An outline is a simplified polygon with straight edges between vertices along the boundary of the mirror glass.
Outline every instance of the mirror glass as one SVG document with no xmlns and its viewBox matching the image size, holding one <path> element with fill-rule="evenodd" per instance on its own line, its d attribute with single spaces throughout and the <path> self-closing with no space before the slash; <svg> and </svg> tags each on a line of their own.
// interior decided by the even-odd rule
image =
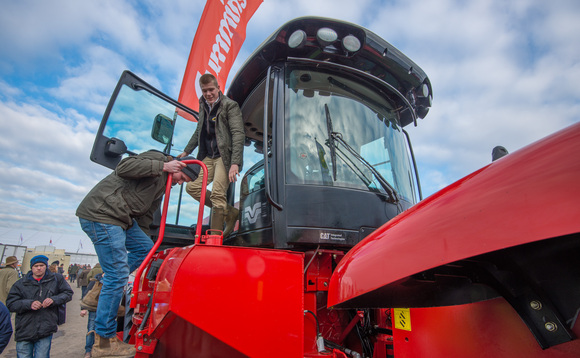
<svg viewBox="0 0 580 358">
<path fill-rule="evenodd" d="M 174 126 L 172 120 L 166 116 L 160 113 L 155 116 L 151 133 L 152 138 L 160 143 L 164 144 L 168 144 L 172 138 Z"/>
</svg>

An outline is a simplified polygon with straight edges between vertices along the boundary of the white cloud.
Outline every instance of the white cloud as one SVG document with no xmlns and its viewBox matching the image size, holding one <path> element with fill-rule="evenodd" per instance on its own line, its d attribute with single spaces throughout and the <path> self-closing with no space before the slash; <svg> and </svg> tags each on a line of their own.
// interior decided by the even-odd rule
<svg viewBox="0 0 580 358">
<path fill-rule="evenodd" d="M 32 104 L 17 104 L 10 102 L 0 104 L 0 131 L 4 134 L 0 139 L 0 150 L 5 154 L 0 161 L 0 197 L 3 203 L 0 207 L 0 224 L 7 225 L 69 231 L 77 225 L 74 213 L 78 204 L 94 184 L 109 172 L 88 160 L 98 122 L 84 118 L 73 110 L 63 111 L 62 117 L 42 107 Z"/>
<path fill-rule="evenodd" d="M 4 81 L 0 80 L 0 96 L 2 96 L 6 98 L 13 98 L 11 97 L 22 95 L 23 92 L 19 89 L 12 86 L 11 86 Z"/>
<path fill-rule="evenodd" d="M 103 114 L 111 93 L 115 86 L 119 77 L 123 70 L 127 68 L 124 59 L 112 50 L 98 46 L 88 46 L 87 50 L 83 54 L 83 63 L 77 67 L 67 69 L 67 77 L 61 80 L 58 87 L 49 90 L 54 97 L 66 103 L 73 105 L 80 109 L 85 109 L 98 115 Z"/>
</svg>

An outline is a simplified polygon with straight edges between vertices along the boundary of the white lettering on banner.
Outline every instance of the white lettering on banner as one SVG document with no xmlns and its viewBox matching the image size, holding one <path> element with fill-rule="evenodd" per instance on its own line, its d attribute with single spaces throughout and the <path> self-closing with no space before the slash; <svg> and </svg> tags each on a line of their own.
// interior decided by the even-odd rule
<svg viewBox="0 0 580 358">
<path fill-rule="evenodd" d="M 232 39 L 234 34 L 230 28 L 235 30 L 241 18 L 243 11 L 246 7 L 246 0 L 228 0 L 227 4 L 225 4 L 225 10 L 217 33 L 215 37 L 215 42 L 212 46 L 208 62 L 208 66 L 215 72 L 216 76 L 220 74 L 221 68 L 220 62 L 223 63 L 226 59 L 226 55 L 229 53 Z M 225 2 L 222 0 L 222 5 Z"/>
<path fill-rule="evenodd" d="M 201 88 L 199 84 L 199 80 L 202 75 L 199 71 L 196 73 L 195 84 L 195 90 L 198 98 L 201 97 L 202 93 Z M 206 73 L 208 73 L 210 72 L 206 70 Z"/>
</svg>

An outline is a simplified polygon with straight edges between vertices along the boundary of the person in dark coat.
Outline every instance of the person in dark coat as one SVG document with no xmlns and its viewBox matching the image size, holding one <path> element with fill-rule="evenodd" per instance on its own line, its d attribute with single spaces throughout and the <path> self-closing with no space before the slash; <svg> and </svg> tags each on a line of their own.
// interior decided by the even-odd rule
<svg viewBox="0 0 580 358">
<path fill-rule="evenodd" d="M 16 313 L 15 324 L 15 335 L 17 357 L 50 357 L 52 334 L 58 331 L 58 306 L 71 301 L 73 295 L 73 291 L 62 275 L 53 273 L 48 270 L 48 258 L 43 255 L 37 255 L 30 260 L 31 271 L 13 285 L 7 299 L 7 306 L 10 311 Z"/>
<path fill-rule="evenodd" d="M 77 282 L 77 287 L 80 287 L 82 291 L 82 298 L 86 295 L 88 284 L 89 286 L 89 280 L 88 276 L 90 271 L 91 271 L 90 266 L 81 269 L 79 275 L 78 273 Z"/>
<path fill-rule="evenodd" d="M 9 342 L 13 332 L 11 321 L 10 313 L 6 306 L 0 301 L 0 355 L 2 353 Z"/>
</svg>

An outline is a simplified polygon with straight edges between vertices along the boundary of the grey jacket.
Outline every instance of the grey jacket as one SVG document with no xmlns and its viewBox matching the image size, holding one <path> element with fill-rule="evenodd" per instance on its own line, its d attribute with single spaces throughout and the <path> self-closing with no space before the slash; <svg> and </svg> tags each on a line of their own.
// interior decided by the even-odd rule
<svg viewBox="0 0 580 358">
<path fill-rule="evenodd" d="M 168 175 L 163 169 L 163 163 L 172 159 L 161 152 L 149 151 L 138 155 L 125 158 L 119 163 L 114 172 L 99 182 L 87 195 L 77 208 L 76 215 L 81 218 L 92 221 L 119 226 L 126 230 L 132 225 L 132 219 L 136 219 L 144 232 L 148 234 L 148 229 L 153 219 L 153 214 L 160 206 L 165 189 Z"/>
<path fill-rule="evenodd" d="M 243 164 L 243 148 L 245 140 L 245 135 L 242 114 L 238 104 L 220 92 L 220 99 L 218 105 L 216 124 L 216 137 L 219 151 L 227 173 L 232 164 L 237 164 L 241 172 Z M 205 101 L 201 96 L 199 104 L 200 111 L 198 124 L 195 131 L 184 150 L 185 152 L 190 154 L 201 142 L 203 124 L 206 119 Z M 200 150 L 197 156 L 197 160 L 203 160 L 206 154 Z"/>
</svg>

